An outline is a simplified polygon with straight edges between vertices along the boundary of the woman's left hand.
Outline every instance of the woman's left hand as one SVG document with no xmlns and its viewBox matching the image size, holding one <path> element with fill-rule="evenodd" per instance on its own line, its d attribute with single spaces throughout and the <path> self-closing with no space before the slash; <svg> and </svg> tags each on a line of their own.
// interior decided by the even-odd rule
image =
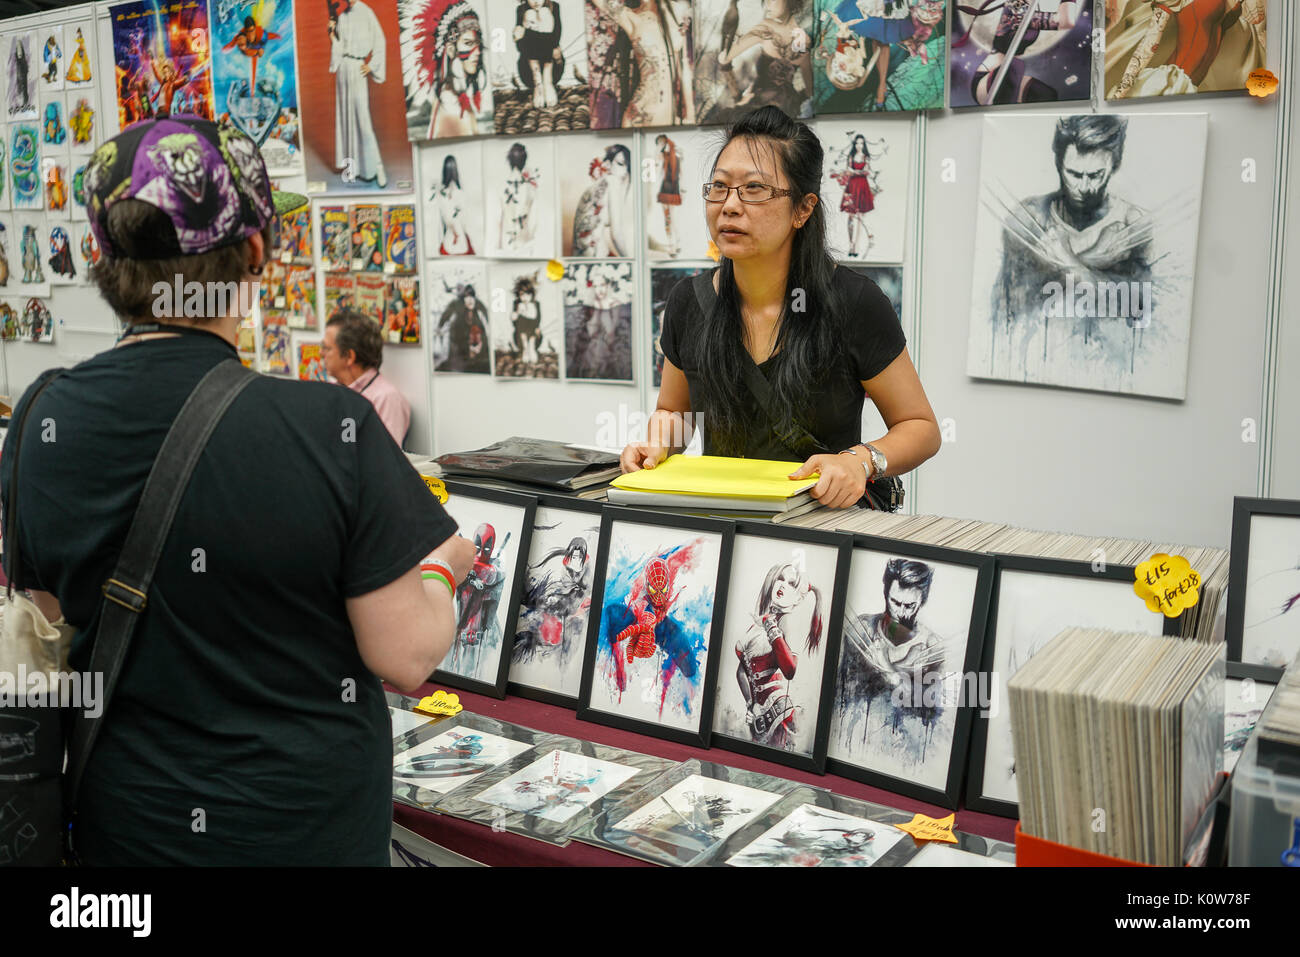
<svg viewBox="0 0 1300 957">
<path fill-rule="evenodd" d="M 789 475 L 790 479 L 801 479 L 820 472 L 820 478 L 810 493 L 823 505 L 834 508 L 845 508 L 855 505 L 864 495 L 866 487 L 866 474 L 859 457 L 843 454 L 822 454 L 812 456 L 798 469 Z"/>
</svg>

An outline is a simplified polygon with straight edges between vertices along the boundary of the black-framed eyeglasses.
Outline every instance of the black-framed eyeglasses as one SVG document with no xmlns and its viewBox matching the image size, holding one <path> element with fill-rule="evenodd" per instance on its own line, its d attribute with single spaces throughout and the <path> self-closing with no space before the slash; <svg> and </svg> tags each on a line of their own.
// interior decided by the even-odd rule
<svg viewBox="0 0 1300 957">
<path fill-rule="evenodd" d="M 730 186 L 715 181 L 703 184 L 702 194 L 707 203 L 724 203 L 729 197 L 730 192 L 734 189 L 742 202 L 752 204 L 767 202 L 779 196 L 793 196 L 793 190 L 780 188 L 765 184 L 754 182 Z"/>
</svg>

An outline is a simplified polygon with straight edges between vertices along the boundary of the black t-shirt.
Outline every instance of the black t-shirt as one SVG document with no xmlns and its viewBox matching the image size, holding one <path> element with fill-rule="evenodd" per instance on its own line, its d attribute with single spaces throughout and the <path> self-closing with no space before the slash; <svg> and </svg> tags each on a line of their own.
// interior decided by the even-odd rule
<svg viewBox="0 0 1300 957">
<path fill-rule="evenodd" d="M 365 398 L 340 386 L 259 377 L 236 398 L 199 459 L 158 563 L 149 596 L 81 788 L 77 847 L 90 864 L 387 864 L 391 820 L 391 728 L 381 684 L 362 662 L 343 602 L 391 583 L 456 531 L 455 523 L 427 490 Z M 110 575 L 155 456 L 182 404 L 204 373 L 236 351 L 216 335 L 192 334 L 111 349 L 73 368 L 46 389 L 27 425 L 19 465 L 21 570 L 6 569 L 19 585 L 52 592 L 78 633 L 71 657 L 73 671 L 89 668 L 89 641 L 99 617 L 102 584 Z M 0 470 L 8 495 L 11 443 L 7 440 Z M 41 442 L 42 424 L 53 422 L 55 441 Z"/>
<path fill-rule="evenodd" d="M 841 266 L 833 272 L 832 287 L 846 310 L 843 351 L 816 381 L 808 383 L 814 418 L 801 424 L 834 453 L 861 442 L 861 415 L 865 395 L 861 382 L 875 377 L 903 352 L 906 342 L 901 326 L 888 298 L 871 279 Z M 671 289 L 666 303 L 660 342 L 665 357 L 685 374 L 690 390 L 692 411 L 701 418 L 704 454 L 714 454 L 715 439 L 710 430 L 710 418 L 700 385 L 706 371 L 701 366 L 702 327 L 705 321 L 691 279 L 683 279 Z M 735 385 L 751 408 L 747 420 L 753 423 L 744 457 L 777 460 L 802 460 L 773 434 L 768 417 L 743 381 Z M 782 356 L 778 353 L 757 366 L 768 380 Z M 709 285 L 710 307 L 714 296 Z"/>
</svg>

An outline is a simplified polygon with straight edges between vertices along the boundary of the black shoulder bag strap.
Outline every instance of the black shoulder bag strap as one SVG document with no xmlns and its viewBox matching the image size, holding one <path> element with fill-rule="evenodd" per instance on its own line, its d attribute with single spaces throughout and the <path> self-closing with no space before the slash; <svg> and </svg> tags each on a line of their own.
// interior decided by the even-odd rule
<svg viewBox="0 0 1300 957">
<path fill-rule="evenodd" d="M 103 722 L 134 631 L 147 604 L 147 596 L 155 568 L 171 528 L 178 507 L 199 458 L 215 428 L 240 391 L 257 377 L 234 358 L 221 362 L 204 376 L 182 407 L 162 445 L 147 480 L 112 577 L 103 585 L 104 598 L 89 667 L 90 673 L 105 675 L 100 713 L 96 719 L 87 719 L 82 711 L 75 712 L 68 746 L 67 776 L 64 789 L 65 810 L 71 815 L 89 756 Z"/>
<path fill-rule="evenodd" d="M 797 422 L 782 424 L 783 418 L 776 405 L 775 396 L 770 384 L 755 363 L 751 361 L 744 366 L 745 383 L 768 418 L 770 428 L 785 447 L 799 459 L 805 460 L 817 454 L 836 454 L 830 448 Z M 867 483 L 864 500 L 870 508 L 894 512 L 902 506 L 903 492 L 900 480 L 893 478 L 879 478 Z M 716 296 L 712 281 L 712 270 L 695 276 L 693 286 L 702 314 L 706 317 L 711 313 Z"/>
</svg>

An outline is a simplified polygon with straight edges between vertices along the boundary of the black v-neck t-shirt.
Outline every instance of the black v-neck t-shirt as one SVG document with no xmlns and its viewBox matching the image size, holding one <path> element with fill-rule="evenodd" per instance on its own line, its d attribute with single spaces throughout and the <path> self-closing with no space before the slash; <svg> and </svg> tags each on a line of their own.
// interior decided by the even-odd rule
<svg viewBox="0 0 1300 957">
<path fill-rule="evenodd" d="M 391 818 L 391 726 L 381 683 L 362 662 L 344 602 L 393 582 L 456 531 L 456 525 L 426 488 L 365 397 L 340 386 L 258 376 L 234 401 L 200 457 L 158 562 L 153 584 L 81 788 L 77 848 L 89 864 L 388 865 Z M 73 671 L 89 668 L 88 636 L 98 624 L 102 583 L 110 576 L 153 461 L 180 406 L 207 371 L 236 352 L 228 343 L 211 334 L 190 334 L 111 349 L 69 370 L 46 389 L 29 419 L 18 463 L 21 569 L 6 568 L 15 584 L 52 592 L 78 632 L 70 658 Z M 14 432 L 11 428 L 0 464 L 7 499 Z M 55 442 L 42 442 L 42 423 L 53 423 Z"/>
<path fill-rule="evenodd" d="M 871 279 L 841 265 L 833 272 L 832 287 L 846 311 L 843 349 L 815 381 L 808 383 L 813 415 L 803 426 L 834 453 L 861 442 L 861 419 L 865 394 L 861 383 L 877 376 L 904 351 L 907 341 L 889 299 Z M 702 330 L 705 320 L 690 278 L 678 282 L 670 291 L 665 307 L 660 342 L 665 358 L 684 373 L 690 389 L 692 411 L 700 418 L 704 454 L 715 454 L 716 441 L 710 429 L 710 415 L 700 385 L 707 372 L 701 365 Z M 755 423 L 747 438 L 744 457 L 786 461 L 803 460 L 775 436 L 764 411 L 743 381 L 734 384 L 749 405 L 748 421 Z M 779 353 L 757 366 L 760 372 L 769 379 L 781 357 Z M 710 307 L 714 295 L 709 285 Z"/>
</svg>

